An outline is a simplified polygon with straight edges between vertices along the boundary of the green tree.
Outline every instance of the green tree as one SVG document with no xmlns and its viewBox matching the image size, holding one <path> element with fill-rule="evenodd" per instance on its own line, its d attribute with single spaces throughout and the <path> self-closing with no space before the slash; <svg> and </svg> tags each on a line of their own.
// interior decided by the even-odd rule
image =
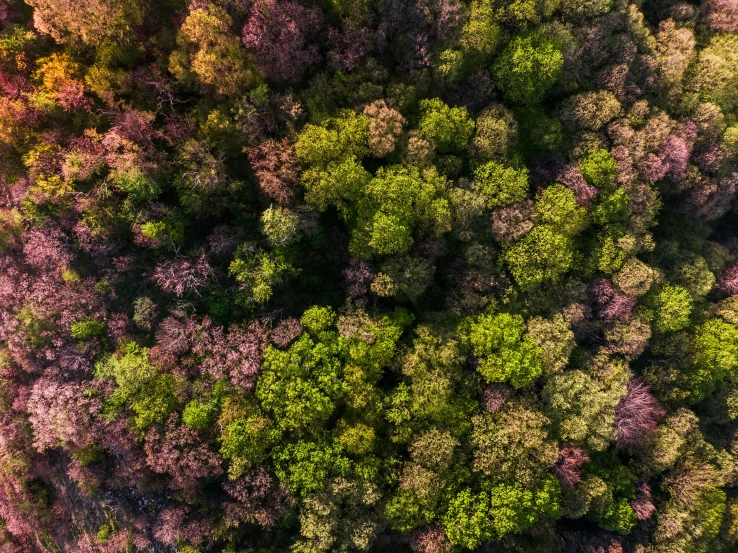
<svg viewBox="0 0 738 553">
<path fill-rule="evenodd" d="M 504 207 L 524 201 L 527 197 L 529 189 L 527 168 L 517 169 L 510 167 L 506 167 L 494 161 L 490 161 L 477 168 L 474 173 L 474 183 L 483 193 L 487 208 L 494 209 Z"/>
<path fill-rule="evenodd" d="M 518 242 L 505 245 L 502 257 L 510 272 L 521 289 L 527 290 L 547 282 L 555 281 L 570 269 L 574 260 L 574 249 L 572 240 L 549 225 L 537 225 Z"/>
<path fill-rule="evenodd" d="M 271 413 L 280 429 L 301 432 L 318 429 L 332 415 L 345 391 L 340 376 L 340 352 L 337 333 L 333 331 L 322 330 L 305 333 L 286 350 L 281 350 L 269 345 L 264 355 L 262 372 L 257 382 L 256 395 L 264 409 Z M 310 308 L 303 317 L 303 325 L 310 329 L 311 320 L 317 308 Z"/>
<path fill-rule="evenodd" d="M 494 67 L 494 72 L 500 87 L 506 99 L 511 102 L 519 104 L 533 104 L 538 103 L 557 80 L 563 66 L 564 58 L 559 46 L 556 41 L 539 32 L 535 32 L 530 34 L 516 37 L 507 45 Z"/>
<path fill-rule="evenodd" d="M 557 183 L 545 188 L 536 199 L 535 208 L 540 223 L 548 225 L 557 232 L 567 236 L 572 236 L 582 231 L 585 227 L 588 219 L 586 210 L 579 206 L 572 190 Z"/>
<path fill-rule="evenodd" d="M 490 500 L 488 494 L 484 492 L 474 494 L 469 488 L 458 493 L 455 498 L 451 500 L 448 510 L 441 520 L 450 543 L 470 549 L 476 549 L 482 542 L 490 540 L 493 536 L 493 529 L 490 518 Z"/>
<path fill-rule="evenodd" d="M 591 152 L 579 161 L 579 167 L 582 175 L 588 183 L 599 188 L 603 188 L 609 186 L 613 181 L 617 175 L 617 163 L 607 150 L 599 149 Z"/>
<path fill-rule="evenodd" d="M 95 374 L 96 378 L 111 378 L 115 385 L 113 393 L 107 401 L 107 408 L 111 414 L 117 414 L 123 407 L 133 412 L 133 427 L 138 432 L 142 432 L 156 422 L 162 422 L 177 407 L 176 382 L 172 374 L 162 373 L 150 363 L 148 349 L 142 348 L 132 342 L 127 345 L 123 354 L 110 356 L 107 360 L 99 362 L 96 366 Z"/>
<path fill-rule="evenodd" d="M 480 359 L 478 370 L 488 382 L 508 382 L 517 388 L 528 386 L 543 373 L 542 351 L 529 335 L 525 335 L 525 325 L 521 316 L 501 313 L 496 315 L 488 314 L 477 317 L 471 322 L 469 330 L 469 340 L 474 355 Z"/>
<path fill-rule="evenodd" d="M 688 326 L 693 303 L 692 297 L 687 289 L 676 285 L 666 284 L 652 297 L 647 299 L 647 305 L 653 309 L 653 327 L 657 332 L 664 333 L 674 332 L 683 329 Z"/>
<path fill-rule="evenodd" d="M 357 255 L 367 257 L 373 254 L 385 255 L 405 253 L 413 243 L 413 236 L 415 231 L 428 238 L 438 238 L 450 229 L 451 216 L 446 179 L 438 174 L 434 167 L 422 170 L 413 166 L 399 166 L 395 165 L 379 169 L 366 188 L 364 195 L 358 202 L 358 216 L 352 234 L 351 250 Z"/>
<path fill-rule="evenodd" d="M 434 142 L 438 153 L 454 153 L 461 152 L 467 145 L 474 130 L 474 121 L 470 118 L 466 108 L 460 107 L 451 108 L 438 98 L 421 100 L 419 105 L 421 113 L 419 128 L 423 136 Z"/>
</svg>

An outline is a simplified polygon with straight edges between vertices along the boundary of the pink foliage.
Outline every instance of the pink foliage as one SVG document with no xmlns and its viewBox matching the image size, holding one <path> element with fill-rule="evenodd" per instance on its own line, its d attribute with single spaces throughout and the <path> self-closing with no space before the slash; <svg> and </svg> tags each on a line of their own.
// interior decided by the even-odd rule
<svg viewBox="0 0 738 553">
<path fill-rule="evenodd" d="M 96 416 L 100 411 L 99 401 L 89 398 L 84 392 L 84 386 L 71 383 L 60 383 L 54 378 L 40 378 L 34 385 L 27 407 L 30 421 L 33 426 L 35 448 L 40 452 L 57 447 L 61 444 L 73 444 L 79 447 L 86 447 L 95 441 L 91 433 Z"/>
<path fill-rule="evenodd" d="M 586 453 L 581 449 L 570 443 L 563 446 L 560 451 L 559 457 L 553 469 L 563 488 L 571 488 L 581 480 L 581 468 L 589 459 Z"/>
<path fill-rule="evenodd" d="M 482 406 L 485 411 L 495 413 L 499 411 L 503 405 L 512 394 L 512 390 L 507 385 L 499 383 L 495 383 L 488 386 L 484 391 L 482 397 Z"/>
<path fill-rule="evenodd" d="M 270 341 L 280 347 L 286 347 L 302 333 L 302 327 L 300 323 L 297 319 L 291 317 L 283 320 L 274 328 L 270 331 Z"/>
<path fill-rule="evenodd" d="M 153 537 L 167 546 L 174 547 L 181 541 L 196 545 L 204 541 L 209 534 L 208 523 L 204 520 L 193 520 L 189 513 L 189 508 L 182 506 L 166 507 L 158 514 L 153 532 Z"/>
<path fill-rule="evenodd" d="M 199 290 L 207 286 L 215 275 L 203 254 L 194 259 L 187 257 L 180 257 L 176 259 L 160 263 L 155 269 L 152 279 L 163 291 L 174 294 L 178 297 L 191 293 L 200 295 Z"/>
<path fill-rule="evenodd" d="M 448 540 L 445 535 L 443 528 L 436 524 L 431 524 L 414 533 L 411 538 L 411 549 L 416 553 L 446 553 L 451 550 L 452 545 Z"/>
<path fill-rule="evenodd" d="M 492 233 L 497 241 L 502 242 L 517 240 L 521 238 L 533 228 L 535 216 L 531 201 L 528 201 L 496 210 L 492 214 L 492 223 L 491 227 Z"/>
<path fill-rule="evenodd" d="M 595 301 L 599 309 L 599 316 L 602 321 L 607 323 L 616 321 L 625 322 L 629 321 L 632 315 L 632 311 L 636 304 L 636 299 L 617 292 L 617 291 L 608 280 L 602 278 L 596 286 L 594 292 Z"/>
<path fill-rule="evenodd" d="M 720 218 L 730 210 L 738 190 L 738 171 L 729 174 L 721 177 L 709 177 L 702 174 L 697 174 L 690 184 L 692 185 L 691 189 L 687 192 L 684 204 L 680 206 L 683 212 L 700 217 L 710 221 Z"/>
<path fill-rule="evenodd" d="M 681 180 L 686 176 L 687 166 L 691 153 L 691 148 L 685 139 L 679 136 L 670 135 L 662 145 L 659 151 L 659 156 L 667 169 L 665 174 L 677 182 Z"/>
<path fill-rule="evenodd" d="M 284 138 L 280 141 L 269 139 L 252 148 L 248 148 L 246 152 L 257 179 L 261 191 L 276 202 L 284 204 L 288 204 L 294 200 L 296 187 L 298 183 L 299 165 L 295 152 L 288 139 Z"/>
<path fill-rule="evenodd" d="M 222 474 L 222 458 L 208 449 L 207 445 L 203 442 L 198 432 L 184 425 L 177 424 L 177 415 L 172 415 L 168 421 L 164 431 L 157 427 L 153 427 L 146 436 L 144 448 L 148 466 L 156 473 L 167 474 L 172 477 L 170 486 L 175 489 L 192 491 L 198 487 L 200 480 L 214 477 Z"/>
<path fill-rule="evenodd" d="M 226 258 L 232 255 L 238 246 L 242 241 L 242 233 L 240 230 L 223 225 L 215 226 L 212 234 L 207 238 L 210 245 L 212 252 L 219 257 Z"/>
<path fill-rule="evenodd" d="M 328 53 L 328 58 L 332 67 L 338 71 L 347 72 L 356 68 L 360 62 L 367 54 L 371 49 L 371 35 L 369 29 L 357 25 L 349 19 L 344 19 L 340 29 L 330 28 L 328 32 L 328 37 L 330 45 L 330 49 Z"/>
<path fill-rule="evenodd" d="M 635 512 L 638 520 L 647 520 L 655 513 L 656 509 L 652 501 L 650 486 L 646 482 L 641 482 L 636 491 L 636 499 L 631 502 L 631 506 Z"/>
<path fill-rule="evenodd" d="M 193 341 L 195 330 L 195 323 L 190 318 L 170 316 L 164 319 L 160 324 L 156 332 L 156 337 L 157 345 L 164 351 L 175 356 L 184 353 L 190 349 Z"/>
<path fill-rule="evenodd" d="M 233 384 L 247 390 L 253 389 L 261 364 L 263 353 L 268 343 L 269 334 L 262 324 L 256 322 L 252 323 L 246 329 L 237 325 L 232 325 L 226 333 L 223 327 L 212 325 L 207 317 L 202 323 L 202 333 L 199 339 L 193 347 L 193 352 L 204 357 L 199 369 L 217 379 L 227 375 Z"/>
<path fill-rule="evenodd" d="M 738 32 L 738 0 L 708 0 L 702 4 L 702 8 L 706 15 L 705 19 L 709 28 L 715 31 L 722 32 Z"/>
<path fill-rule="evenodd" d="M 370 292 L 370 286 L 376 275 L 375 271 L 371 267 L 369 263 L 365 261 L 352 258 L 348 267 L 343 271 L 344 279 L 344 285 L 348 296 L 355 301 L 363 298 Z"/>
<path fill-rule="evenodd" d="M 618 448 L 625 448 L 649 442 L 655 433 L 658 423 L 665 414 L 664 410 L 656 399 L 650 392 L 650 388 L 636 377 L 630 380 L 626 395 L 622 397 L 616 407 L 615 427 L 616 431 Z"/>
<path fill-rule="evenodd" d="M 571 164 L 566 166 L 563 170 L 557 177 L 559 181 L 573 191 L 578 203 L 585 207 L 590 207 L 598 195 L 598 190 L 594 187 L 588 184 L 582 175 L 577 164 Z"/>
<path fill-rule="evenodd" d="M 85 96 L 84 91 L 84 86 L 82 82 L 75 80 L 67 80 L 60 85 L 60 88 L 56 95 L 60 105 L 65 111 L 73 111 L 86 108 L 92 104 L 91 99 Z"/>
<path fill-rule="evenodd" d="M 223 484 L 223 488 L 234 501 L 225 502 L 225 509 L 226 517 L 233 523 L 245 522 L 258 525 L 264 528 L 272 528 L 276 523 L 288 497 L 287 492 L 275 477 L 270 474 L 263 466 L 257 466 L 247 472 L 235 481 L 229 481 Z"/>
<path fill-rule="evenodd" d="M 719 281 L 719 286 L 721 290 L 731 295 L 738 294 L 738 265 L 729 268 L 724 272 Z"/>
<path fill-rule="evenodd" d="M 25 235 L 24 240 L 24 250 L 26 262 L 33 267 L 51 271 L 68 266 L 73 261 L 73 255 L 67 243 L 67 238 L 59 229 L 48 228 L 41 230 L 32 230 Z"/>
<path fill-rule="evenodd" d="M 669 169 L 668 165 L 663 162 L 661 158 L 652 153 L 648 153 L 644 157 L 637 165 L 639 173 L 646 181 L 653 183 L 660 180 L 665 176 Z"/>
<path fill-rule="evenodd" d="M 296 82 L 302 77 L 306 69 L 319 60 L 318 46 L 310 43 L 311 38 L 319 31 L 322 25 L 322 14 L 318 8 L 306 8 L 295 2 L 288 0 L 258 0 L 252 3 L 250 15 L 242 31 L 243 45 L 254 53 L 262 69 L 275 81 Z"/>
</svg>

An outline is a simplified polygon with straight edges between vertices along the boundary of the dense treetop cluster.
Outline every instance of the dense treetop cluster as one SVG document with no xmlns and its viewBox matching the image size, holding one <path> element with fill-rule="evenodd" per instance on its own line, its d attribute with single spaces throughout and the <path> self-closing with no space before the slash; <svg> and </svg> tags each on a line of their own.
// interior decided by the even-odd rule
<svg viewBox="0 0 738 553">
<path fill-rule="evenodd" d="M 731 553 L 738 549 L 738 0 L 41 0 L 0 0 L 0 553 L 309 553 L 336 552 L 461 553 Z"/>
</svg>

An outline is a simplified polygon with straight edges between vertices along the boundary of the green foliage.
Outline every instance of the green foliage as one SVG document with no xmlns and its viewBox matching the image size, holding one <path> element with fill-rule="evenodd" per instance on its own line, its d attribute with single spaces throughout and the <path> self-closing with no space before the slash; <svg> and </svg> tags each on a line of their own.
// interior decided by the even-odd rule
<svg viewBox="0 0 738 553">
<path fill-rule="evenodd" d="M 437 98 L 422 100 L 419 105 L 422 116 L 419 123 L 419 128 L 423 136 L 433 141 L 438 153 L 452 153 L 459 152 L 466 147 L 474 130 L 474 121 L 470 118 L 466 109 L 462 107 L 452 108 Z"/>
<path fill-rule="evenodd" d="M 653 323 L 653 328 L 658 332 L 666 333 L 673 332 L 684 329 L 689 323 L 689 318 L 692 310 L 693 300 L 688 290 L 680 286 L 665 284 L 650 300 L 648 304 L 654 308 Z"/>
<path fill-rule="evenodd" d="M 191 400 L 185 407 L 182 413 L 182 420 L 184 424 L 196 430 L 203 431 L 210 427 L 216 418 L 217 412 L 216 406 L 211 402 L 203 402 L 196 400 Z"/>
<path fill-rule="evenodd" d="M 578 205 L 573 192 L 569 189 L 560 184 L 554 184 L 544 189 L 536 200 L 535 209 L 540 223 L 548 225 L 563 235 L 570 236 L 577 234 L 583 230 L 587 223 L 587 212 Z"/>
<path fill-rule="evenodd" d="M 405 253 L 413 243 L 415 231 L 428 238 L 438 238 L 450 229 L 451 216 L 447 193 L 446 179 L 438 174 L 434 168 L 423 169 L 413 166 L 395 166 L 379 169 L 366 188 L 364 197 L 359 200 L 356 224 L 353 230 L 350 248 L 357 255 L 368 257 L 372 254 L 387 255 Z"/>
<path fill-rule="evenodd" d="M 448 510 L 442 519 L 446 534 L 451 543 L 469 549 L 475 549 L 483 542 L 493 538 L 493 530 L 490 518 L 490 500 L 488 494 L 484 492 L 474 494 L 468 488 L 460 492 L 450 503 Z"/>
<path fill-rule="evenodd" d="M 517 484 L 512 485 L 500 484 L 490 489 L 490 513 L 495 534 L 499 538 L 512 534 L 519 534 L 526 530 L 536 523 L 542 515 L 557 519 L 559 512 L 559 504 L 561 500 L 561 492 L 558 481 L 549 475 L 538 489 L 528 490 Z"/>
<path fill-rule="evenodd" d="M 554 85 L 558 78 L 564 62 L 564 58 L 556 41 L 539 32 L 535 32 L 524 36 L 517 36 L 507 45 L 494 66 L 494 71 L 505 98 L 515 104 L 534 104 L 540 102 L 548 90 Z"/>
<path fill-rule="evenodd" d="M 285 252 L 281 250 L 276 250 L 270 253 L 263 251 L 252 243 L 245 243 L 240 246 L 236 252 L 235 257 L 229 268 L 229 274 L 238 282 L 244 285 L 242 289 L 246 302 L 253 302 L 257 304 L 263 304 L 270 300 L 274 292 L 274 287 L 279 286 L 289 277 L 294 275 L 298 272 L 288 260 Z"/>
<path fill-rule="evenodd" d="M 325 210 L 328 206 L 336 206 L 346 217 L 350 212 L 351 203 L 358 199 L 371 179 L 371 175 L 367 172 L 356 158 L 348 157 L 338 161 L 331 162 L 323 169 L 317 166 L 309 169 L 302 174 L 302 182 L 306 189 L 305 199 L 310 204 L 321 210 Z"/>
<path fill-rule="evenodd" d="M 548 225 L 537 225 L 519 242 L 505 246 L 502 256 L 510 272 L 521 289 L 527 290 L 545 283 L 554 282 L 562 276 L 571 268 L 574 261 L 574 246 L 570 238 Z"/>
<path fill-rule="evenodd" d="M 292 431 L 305 432 L 318 427 L 332 415 L 345 391 L 340 376 L 340 364 L 337 338 L 335 333 L 322 333 L 319 341 L 314 341 L 307 333 L 302 336 L 285 351 L 270 347 L 265 351 L 262 373 L 257 384 L 256 395 L 264 409 L 272 414 L 279 428 Z"/>
<path fill-rule="evenodd" d="M 348 475 L 351 470 L 351 463 L 343 454 L 341 447 L 334 439 L 320 438 L 315 441 L 300 441 L 279 446 L 275 448 L 272 455 L 277 476 L 289 489 L 293 493 L 305 495 L 322 489 L 328 477 L 332 475 Z"/>
<path fill-rule="evenodd" d="M 351 110 L 342 111 L 339 117 L 327 119 L 319 125 L 307 124 L 300 133 L 295 144 L 295 150 L 300 161 L 307 166 L 327 167 L 330 163 L 351 158 L 361 159 L 370 153 L 368 142 L 370 120 L 367 116 L 357 114 Z"/>
<path fill-rule="evenodd" d="M 486 206 L 491 210 L 521 202 L 527 198 L 529 188 L 528 179 L 528 171 L 524 169 L 517 169 L 510 167 L 506 167 L 494 161 L 490 161 L 476 169 L 474 173 L 474 182 L 480 189 L 484 195 Z"/>
<path fill-rule="evenodd" d="M 299 231 L 299 219 L 297 216 L 285 209 L 270 207 L 262 213 L 261 220 L 261 227 L 262 231 L 270 245 L 274 247 L 283 246 L 297 239 Z"/>
<path fill-rule="evenodd" d="M 609 186 L 613 181 L 617 175 L 617 164 L 608 151 L 603 149 L 598 149 L 591 152 L 579 161 L 579 167 L 582 175 L 589 184 L 601 188 Z M 623 201 L 616 198 L 615 201 Z"/>
<path fill-rule="evenodd" d="M 234 479 L 245 468 L 263 460 L 267 451 L 278 442 L 281 436 L 281 432 L 274 428 L 272 422 L 267 418 L 257 413 L 246 418 L 239 418 L 228 424 L 223 430 L 220 452 L 223 457 L 230 460 L 229 475 Z"/>
<path fill-rule="evenodd" d="M 482 315 L 470 323 L 469 339 L 474 355 L 481 359 L 477 369 L 488 382 L 509 382 L 516 388 L 528 386 L 543 373 L 542 351 L 528 335 L 524 335 L 525 325 L 521 316 L 504 313 L 494 315 Z"/>
<path fill-rule="evenodd" d="M 156 422 L 163 422 L 167 415 L 176 409 L 178 403 L 176 395 L 177 383 L 171 374 L 162 373 L 149 362 L 148 351 L 132 342 L 126 346 L 124 353 L 112 356 L 96 365 L 95 378 L 110 378 L 116 386 L 111 397 L 106 401 L 109 412 L 114 414 L 125 408 L 130 409 L 133 415 L 132 423 L 135 430 L 139 432 L 143 431 Z"/>
<path fill-rule="evenodd" d="M 694 364 L 689 374 L 689 388 L 691 401 L 696 402 L 700 401 L 713 392 L 716 386 L 735 371 L 738 366 L 738 329 L 733 325 L 727 323 L 720 319 L 709 319 L 695 329 L 693 352 L 694 358 Z"/>
<path fill-rule="evenodd" d="M 105 324 L 101 321 L 97 321 L 88 317 L 77 321 L 73 322 L 70 328 L 72 337 L 77 339 L 84 340 L 102 334 L 105 328 Z"/>
</svg>

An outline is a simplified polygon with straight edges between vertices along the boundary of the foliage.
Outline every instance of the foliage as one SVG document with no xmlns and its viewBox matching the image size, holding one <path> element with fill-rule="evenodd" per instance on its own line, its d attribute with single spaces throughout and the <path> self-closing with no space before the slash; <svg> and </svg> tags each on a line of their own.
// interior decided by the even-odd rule
<svg viewBox="0 0 738 553">
<path fill-rule="evenodd" d="M 738 547 L 738 236 L 738 3 L 734 0 L 620 2 L 595 0 L 2 0 L 0 8 L 0 545 L 2 553 L 160 551 L 248 553 L 406 550 L 416 552 L 728 553 Z"/>
</svg>

